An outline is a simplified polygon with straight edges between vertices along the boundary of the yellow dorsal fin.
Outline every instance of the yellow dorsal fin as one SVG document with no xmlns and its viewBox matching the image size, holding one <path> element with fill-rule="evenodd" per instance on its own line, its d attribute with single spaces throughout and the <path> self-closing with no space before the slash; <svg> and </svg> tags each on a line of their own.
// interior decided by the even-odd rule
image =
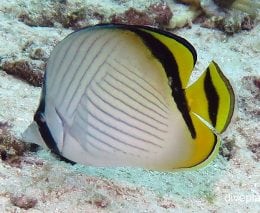
<svg viewBox="0 0 260 213">
<path fill-rule="evenodd" d="M 234 107 L 234 94 L 231 86 L 229 82 L 223 74 L 218 66 L 213 60 L 209 66 L 206 70 L 200 77 L 200 78 L 185 90 L 188 103 L 191 112 L 195 113 L 208 122 L 219 133 L 223 132 L 229 123 L 231 119 L 233 113 Z"/>
<path fill-rule="evenodd" d="M 197 58 L 196 52 L 194 48 L 189 42 L 182 38 L 173 34 L 168 33 L 170 34 L 156 32 L 142 29 L 145 32 L 150 34 L 157 39 L 162 43 L 169 49 L 173 56 L 176 62 L 178 68 L 180 79 L 182 84 L 182 88 L 186 88 L 187 85 L 191 75 L 191 73 L 193 69 L 196 62 Z"/>
</svg>

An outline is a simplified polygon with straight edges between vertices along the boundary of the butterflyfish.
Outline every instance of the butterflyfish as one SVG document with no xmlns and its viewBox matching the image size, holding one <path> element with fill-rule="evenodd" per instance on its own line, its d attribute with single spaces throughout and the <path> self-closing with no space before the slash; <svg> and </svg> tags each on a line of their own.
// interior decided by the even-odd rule
<svg viewBox="0 0 260 213">
<path fill-rule="evenodd" d="M 25 139 L 29 142 L 45 145 L 55 153 L 71 161 L 87 165 L 113 167 L 117 166 L 138 167 L 161 171 L 167 171 L 200 167 L 205 165 L 217 155 L 220 144 L 220 135 L 226 128 L 230 122 L 234 108 L 234 95 L 231 85 L 216 63 L 212 61 L 207 68 L 193 84 L 188 85 L 197 57 L 194 47 L 183 38 L 169 32 L 146 26 L 111 24 L 104 24 L 84 28 L 69 35 L 56 46 L 52 52 L 47 64 L 40 103 L 34 116 L 34 120 L 24 134 Z"/>
</svg>

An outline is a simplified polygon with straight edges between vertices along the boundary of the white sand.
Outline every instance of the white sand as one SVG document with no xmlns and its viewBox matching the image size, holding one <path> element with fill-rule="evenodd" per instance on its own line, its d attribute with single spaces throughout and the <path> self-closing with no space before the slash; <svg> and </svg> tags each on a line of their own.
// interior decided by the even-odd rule
<svg viewBox="0 0 260 213">
<path fill-rule="evenodd" d="M 232 81 L 236 94 L 237 99 L 246 98 L 246 105 L 238 104 L 233 122 L 223 136 L 223 140 L 234 140 L 236 152 L 229 162 L 220 155 L 207 167 L 197 171 L 170 173 L 151 172 L 138 169 L 116 168 L 117 169 L 87 167 L 79 165 L 72 166 L 56 159 L 48 152 L 44 150 L 27 157 L 21 169 L 12 167 L 0 161 L 0 212 L 260 212 L 260 164 L 253 159 L 253 153 L 246 147 L 250 143 L 259 142 L 259 115 L 253 116 L 242 108 L 246 107 L 259 111 L 259 100 L 255 100 L 252 95 L 241 82 L 243 76 L 260 76 L 260 24 L 249 32 L 245 31 L 233 36 L 227 36 L 220 31 L 202 28 L 194 24 L 191 29 L 181 29 L 175 32 L 191 42 L 198 52 L 198 59 L 196 70 L 203 71 L 212 59 L 218 63 L 227 77 Z M 4 13 L 7 7 L 11 8 L 13 3 L 12 15 L 20 9 L 14 7 L 16 1 L 7 2 L 0 0 L 0 58 L 27 58 L 29 53 L 20 51 L 26 42 L 32 42 L 36 46 L 42 47 L 48 54 L 56 42 L 72 31 L 56 28 L 29 27 L 12 16 Z M 12 133 L 18 137 L 31 121 L 39 100 L 40 88 L 33 87 L 22 81 L 11 76 L 0 70 L 0 122 L 8 121 L 13 125 Z M 13 205 L 10 201 L 12 194 L 24 194 L 35 198 L 39 201 L 33 209 L 23 210 Z M 102 205 L 106 207 L 97 207 Z"/>
</svg>

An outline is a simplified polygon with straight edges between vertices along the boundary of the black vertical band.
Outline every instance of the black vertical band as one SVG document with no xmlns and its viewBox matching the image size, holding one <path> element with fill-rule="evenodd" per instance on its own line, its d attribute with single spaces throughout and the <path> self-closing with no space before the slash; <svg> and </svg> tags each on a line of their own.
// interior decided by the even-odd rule
<svg viewBox="0 0 260 213">
<path fill-rule="evenodd" d="M 76 163 L 62 156 L 61 152 L 60 152 L 54 139 L 48 127 L 44 117 L 45 107 L 45 84 L 43 87 L 40 104 L 34 116 L 34 121 L 37 123 L 38 127 L 40 133 L 42 138 L 49 149 L 54 153 L 59 156 L 60 159 L 66 162 L 73 164 L 75 164 Z"/>
<path fill-rule="evenodd" d="M 206 75 L 204 81 L 204 91 L 206 95 L 208 104 L 208 111 L 209 117 L 211 121 L 212 126 L 216 128 L 217 116 L 219 105 L 219 97 L 217 92 L 212 81 L 209 68 L 208 68 L 206 72 Z"/>
<path fill-rule="evenodd" d="M 152 53 L 160 62 L 164 68 L 166 73 L 167 77 L 172 79 L 171 90 L 172 88 L 172 95 L 177 105 L 177 107 L 181 113 L 191 134 L 192 138 L 196 138 L 196 132 L 189 113 L 189 108 L 187 102 L 181 82 L 179 74 L 179 71 L 177 63 L 173 55 L 169 49 L 161 42 L 150 34 L 144 31 L 137 29 L 133 29 L 130 31 L 132 31 L 142 38 L 142 39 L 146 46 L 150 49 Z"/>
</svg>

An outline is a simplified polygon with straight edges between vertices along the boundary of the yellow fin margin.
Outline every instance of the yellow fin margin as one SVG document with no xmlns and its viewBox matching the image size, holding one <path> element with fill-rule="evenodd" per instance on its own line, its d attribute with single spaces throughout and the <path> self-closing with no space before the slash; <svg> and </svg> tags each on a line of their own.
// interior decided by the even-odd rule
<svg viewBox="0 0 260 213">
<path fill-rule="evenodd" d="M 220 69 L 218 65 L 213 61 L 212 61 L 206 71 L 199 77 L 200 78 L 185 90 L 186 96 L 190 110 L 201 117 L 206 121 L 219 133 L 223 132 L 226 128 L 230 122 L 234 109 L 234 93 L 232 88 L 229 82 L 223 74 Z"/>
<path fill-rule="evenodd" d="M 191 156 L 188 162 L 187 163 L 187 168 L 197 169 L 205 166 L 209 163 L 215 158 L 218 153 L 220 145 L 220 140 L 218 136 L 214 134 L 214 132 L 205 124 L 199 119 L 197 115 L 191 113 L 191 116 L 193 124 L 196 130 L 196 137 L 192 143 L 192 149 L 193 151 Z"/>
<path fill-rule="evenodd" d="M 192 45 L 190 44 L 185 40 L 179 37 L 173 38 L 175 37 L 170 37 L 163 34 L 158 33 L 147 30 L 142 30 L 150 34 L 157 39 L 167 47 L 170 51 L 175 59 L 177 64 L 182 86 L 184 88 L 186 87 L 190 78 L 191 74 L 192 71 L 196 62 L 196 52 Z"/>
<path fill-rule="evenodd" d="M 227 127 L 231 120 L 234 110 L 235 99 L 234 92 L 230 83 L 219 68 L 218 64 L 213 61 L 212 62 L 209 66 L 209 68 L 212 78 L 213 83 L 218 92 L 219 96 L 219 107 L 217 115 L 217 120 L 215 128 L 219 133 L 223 132 Z"/>
</svg>

